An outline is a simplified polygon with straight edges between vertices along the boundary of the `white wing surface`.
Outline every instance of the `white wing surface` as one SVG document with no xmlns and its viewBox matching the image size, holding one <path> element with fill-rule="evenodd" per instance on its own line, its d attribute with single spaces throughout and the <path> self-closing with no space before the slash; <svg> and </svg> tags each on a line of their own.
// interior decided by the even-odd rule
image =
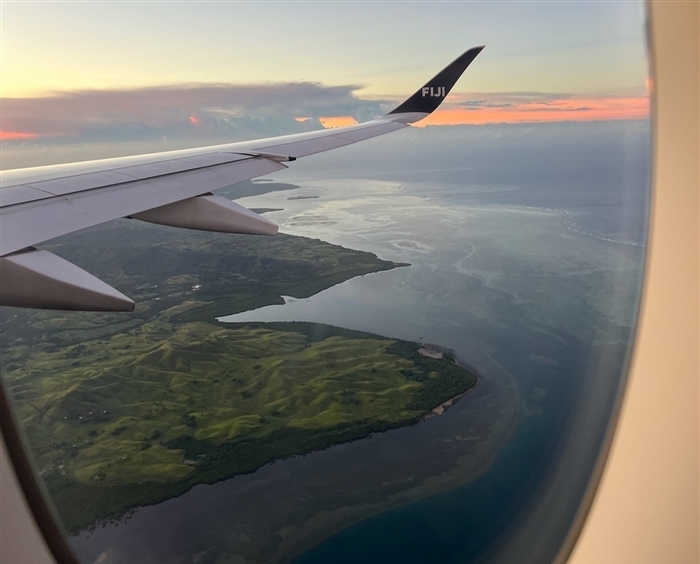
<svg viewBox="0 0 700 564">
<path fill-rule="evenodd" d="M 118 218 L 128 217 L 172 226 L 223 232 L 273 235 L 278 227 L 266 219 L 221 196 L 212 195 L 213 191 L 286 168 L 286 164 L 299 158 L 344 146 L 401 129 L 425 117 L 438 107 L 461 75 L 484 47 L 475 47 L 465 52 L 397 108 L 383 117 L 351 126 L 259 140 L 136 156 L 0 172 L 0 305 L 58 309 L 132 311 L 135 305 L 130 299 L 78 267 L 48 252 L 35 249 L 35 245 L 56 237 Z"/>
</svg>

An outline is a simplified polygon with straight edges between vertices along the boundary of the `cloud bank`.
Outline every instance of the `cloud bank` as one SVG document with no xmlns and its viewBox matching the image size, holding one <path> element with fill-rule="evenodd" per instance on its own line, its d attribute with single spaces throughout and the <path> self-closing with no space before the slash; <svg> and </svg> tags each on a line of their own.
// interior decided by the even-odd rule
<svg viewBox="0 0 700 564">
<path fill-rule="evenodd" d="M 361 87 L 354 85 L 326 86 L 318 83 L 300 82 L 296 83 L 245 85 L 220 84 L 164 86 L 126 90 L 94 90 L 67 92 L 32 98 L 6 98 L 2 100 L 2 113 L 0 120 L 1 139 L 7 141 L 38 139 L 49 141 L 96 142 L 159 139 L 166 137 L 205 139 L 239 139 L 265 135 L 275 135 L 323 128 L 322 120 L 339 116 L 362 120 L 369 119 L 382 113 L 382 101 L 362 100 L 353 93 Z"/>
<path fill-rule="evenodd" d="M 646 93 L 633 92 L 629 93 L 582 94 L 526 92 L 512 92 L 510 93 L 475 93 L 451 96 L 440 110 L 421 122 L 419 126 L 436 125 L 545 122 L 627 120 L 644 119 L 650 117 L 650 99 Z"/>
<path fill-rule="evenodd" d="M 0 99 L 0 168 L 5 169 L 161 151 L 294 133 L 345 125 L 387 113 L 404 99 L 394 96 L 364 98 L 357 94 L 359 85 L 329 86 L 317 83 L 296 82 L 263 84 L 197 84 L 154 87 L 125 90 L 91 90 L 57 93 L 40 97 Z M 578 122 L 649 119 L 649 98 L 645 93 L 635 92 L 589 95 L 530 92 L 452 94 L 441 107 L 417 126 L 509 123 Z"/>
</svg>

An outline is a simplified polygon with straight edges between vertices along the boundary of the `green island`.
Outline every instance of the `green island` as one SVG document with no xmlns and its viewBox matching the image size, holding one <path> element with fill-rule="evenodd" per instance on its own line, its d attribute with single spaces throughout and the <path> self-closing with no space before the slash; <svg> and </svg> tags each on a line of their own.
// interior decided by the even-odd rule
<svg viewBox="0 0 700 564">
<path fill-rule="evenodd" d="M 352 277 L 406 265 L 383 261 L 374 255 L 300 237 L 234 237 L 207 233 L 175 231 L 124 220 L 99 228 L 105 232 L 98 240 L 92 234 L 74 234 L 51 246 L 52 251 L 87 268 L 134 298 L 138 305 L 134 314 L 71 313 L 4 309 L 2 323 L 2 375 L 15 400 L 15 406 L 44 481 L 67 530 L 75 532 L 139 506 L 157 503 L 181 494 L 200 483 L 211 483 L 254 470 L 274 461 L 319 450 L 393 428 L 416 423 L 433 409 L 474 387 L 478 377 L 456 364 L 448 352 L 438 359 L 421 354 L 418 344 L 326 325 L 298 322 L 227 324 L 215 322 L 214 317 L 282 301 L 281 295 L 305 297 Z"/>
</svg>

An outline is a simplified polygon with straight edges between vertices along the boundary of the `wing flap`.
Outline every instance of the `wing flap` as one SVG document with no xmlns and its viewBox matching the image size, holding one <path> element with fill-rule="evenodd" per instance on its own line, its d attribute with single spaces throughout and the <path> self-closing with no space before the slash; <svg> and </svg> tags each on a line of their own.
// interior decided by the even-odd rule
<svg viewBox="0 0 700 564">
<path fill-rule="evenodd" d="M 171 159 L 173 160 L 162 161 L 126 167 L 118 170 L 126 175 L 135 180 L 141 180 L 169 174 L 174 174 L 187 171 L 196 168 L 192 163 L 182 159 Z"/>
<path fill-rule="evenodd" d="M 297 158 L 306 156 L 345 146 L 353 143 L 353 141 L 340 138 L 335 136 L 330 135 L 321 138 L 306 140 L 283 144 L 275 144 L 256 146 L 253 150 L 262 151 L 267 151 L 286 155 Z"/>
<path fill-rule="evenodd" d="M 404 129 L 408 125 L 393 121 L 392 122 L 378 123 L 369 127 L 359 128 L 336 133 L 334 137 L 351 141 L 353 143 L 361 141 L 374 137 L 402 129 Z"/>
<path fill-rule="evenodd" d="M 249 155 L 226 152 L 216 152 L 218 153 L 213 153 L 182 158 L 181 160 L 197 167 L 205 167 L 228 163 L 234 162 L 247 159 Z"/>
<path fill-rule="evenodd" d="M 185 158 L 162 161 L 110 170 L 97 171 L 5 187 L 0 190 L 1 207 L 9 206 L 34 200 L 72 194 L 105 187 L 119 185 L 138 180 L 144 180 L 157 177 L 221 165 L 250 159 L 250 155 L 231 153 L 209 153 Z"/>
<path fill-rule="evenodd" d="M 133 180 L 121 172 L 107 171 L 103 171 L 62 178 L 42 181 L 34 183 L 27 183 L 26 186 L 45 192 L 50 195 L 57 196 L 112 185 L 121 184 Z"/>
<path fill-rule="evenodd" d="M 0 207 L 4 207 L 38 200 L 51 197 L 51 195 L 40 190 L 28 186 L 19 185 L 0 189 Z"/>
</svg>

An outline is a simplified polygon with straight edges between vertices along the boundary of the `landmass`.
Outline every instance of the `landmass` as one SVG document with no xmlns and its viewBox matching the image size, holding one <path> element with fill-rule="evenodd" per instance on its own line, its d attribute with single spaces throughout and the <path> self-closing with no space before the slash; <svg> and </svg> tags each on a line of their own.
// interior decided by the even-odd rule
<svg viewBox="0 0 700 564">
<path fill-rule="evenodd" d="M 126 220 L 98 228 L 106 232 L 99 239 L 94 232 L 72 234 L 50 247 L 54 252 L 85 267 L 134 298 L 138 305 L 134 314 L 72 313 L 4 309 L 1 331 L 4 345 L 2 370 L 41 473 L 67 530 L 76 531 L 134 508 L 177 496 L 199 483 L 210 483 L 253 471 L 270 462 L 366 437 L 373 433 L 417 423 L 431 411 L 475 386 L 477 375 L 455 364 L 452 354 L 433 359 L 420 353 L 418 344 L 325 325 L 301 323 L 218 324 L 213 317 L 282 302 L 282 294 L 302 298 L 358 275 L 405 266 L 380 259 L 375 255 L 300 237 L 243 237 L 167 229 Z"/>
<path fill-rule="evenodd" d="M 417 344 L 323 325 L 304 323 L 233 324 L 222 327 L 196 321 L 174 325 L 159 319 L 103 340 L 94 340 L 32 355 L 20 365 L 11 362 L 6 374 L 24 427 L 49 490 L 67 529 L 76 530 L 134 507 L 156 503 L 184 492 L 195 484 L 212 482 L 253 471 L 271 461 L 318 450 L 400 426 L 416 423 L 435 407 L 475 386 L 477 377 L 447 358 L 439 360 L 419 355 Z"/>
</svg>

